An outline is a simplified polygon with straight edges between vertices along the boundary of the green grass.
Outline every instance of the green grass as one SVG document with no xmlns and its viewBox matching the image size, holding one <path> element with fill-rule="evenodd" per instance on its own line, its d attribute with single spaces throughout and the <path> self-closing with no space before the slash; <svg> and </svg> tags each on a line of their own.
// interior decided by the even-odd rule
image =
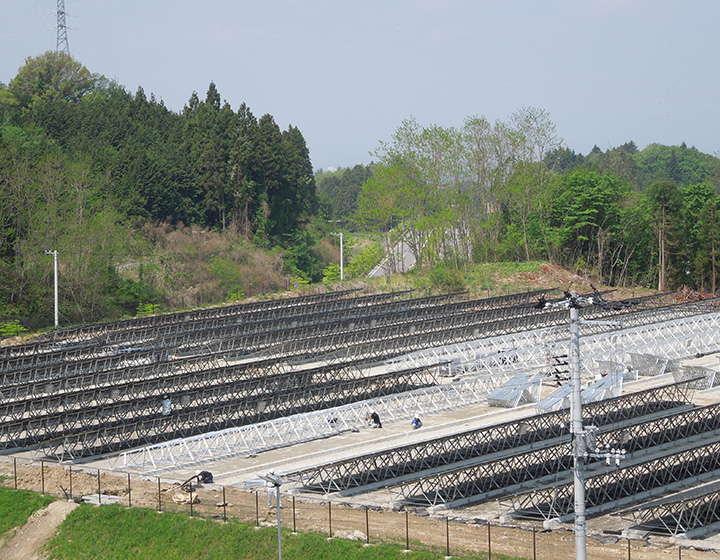
<svg viewBox="0 0 720 560">
<path fill-rule="evenodd" d="M 25 524 L 30 516 L 36 511 L 45 507 L 56 499 L 49 496 L 43 496 L 37 493 L 28 491 L 20 490 L 16 491 L 10 488 L 0 487 L 0 535 L 11 529 Z"/>
<path fill-rule="evenodd" d="M 539 261 L 529 262 L 506 262 L 476 264 L 466 273 L 466 280 L 471 291 L 479 293 L 481 297 L 487 297 L 501 293 L 525 291 L 529 286 L 529 282 L 523 279 L 523 275 L 528 274 L 539 273 L 543 263 Z"/>
<path fill-rule="evenodd" d="M 461 278 L 462 286 L 452 286 L 449 291 L 462 290 L 468 290 L 473 298 L 489 297 L 545 288 L 549 286 L 538 285 L 531 277 L 541 275 L 544 261 L 516 262 L 508 262 L 486 263 L 472 265 L 466 270 L 462 270 Z M 414 295 L 421 298 L 420 294 L 438 293 L 438 286 L 433 285 L 431 273 L 413 271 L 406 274 L 395 274 L 374 279 L 363 278 L 363 282 L 373 285 L 379 291 L 390 291 L 408 289 L 416 289 L 419 293 Z"/>
<path fill-rule="evenodd" d="M 264 527 L 259 529 L 232 521 L 226 524 L 220 522 L 170 513 L 159 514 L 153 510 L 128 509 L 117 505 L 97 506 L 84 505 L 69 514 L 58 533 L 49 543 L 50 558 L 57 560 L 108 560 L 141 558 L 145 560 L 261 560 L 277 558 L 277 530 L 273 527 Z M 327 540 L 324 535 L 303 533 L 295 535 L 283 530 L 283 557 L 306 560 L 384 560 L 408 558 L 400 545 L 380 544 L 364 547 L 362 542 L 339 539 Z M 412 551 L 413 560 L 436 560 L 444 557 L 444 552 Z M 486 555 L 461 557 L 452 555 L 456 558 L 475 560 L 485 559 Z M 493 554 L 494 559 L 502 556 Z"/>
</svg>

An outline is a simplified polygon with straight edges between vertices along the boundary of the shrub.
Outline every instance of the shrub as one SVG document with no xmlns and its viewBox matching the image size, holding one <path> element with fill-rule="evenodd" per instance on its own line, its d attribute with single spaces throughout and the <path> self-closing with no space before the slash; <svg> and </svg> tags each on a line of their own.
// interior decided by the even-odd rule
<svg viewBox="0 0 720 560">
<path fill-rule="evenodd" d="M 432 270 L 430 272 L 428 276 L 430 286 L 448 292 L 460 292 L 466 290 L 466 283 L 460 271 L 454 268 L 448 268 L 444 265 L 438 265 Z"/>
</svg>

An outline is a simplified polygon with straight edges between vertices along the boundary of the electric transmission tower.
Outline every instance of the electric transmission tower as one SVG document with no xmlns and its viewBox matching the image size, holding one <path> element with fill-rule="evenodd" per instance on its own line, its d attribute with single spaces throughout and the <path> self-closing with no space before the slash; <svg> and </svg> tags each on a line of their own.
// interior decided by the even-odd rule
<svg viewBox="0 0 720 560">
<path fill-rule="evenodd" d="M 57 34 L 56 51 L 57 53 L 62 52 L 69 54 L 69 50 L 67 34 L 65 4 L 64 0 L 57 0 Z"/>
</svg>

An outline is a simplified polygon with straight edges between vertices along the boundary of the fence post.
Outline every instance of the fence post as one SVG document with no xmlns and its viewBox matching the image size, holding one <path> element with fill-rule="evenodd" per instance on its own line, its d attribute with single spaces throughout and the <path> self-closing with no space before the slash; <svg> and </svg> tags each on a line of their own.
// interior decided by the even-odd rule
<svg viewBox="0 0 720 560">
<path fill-rule="evenodd" d="M 44 463 L 45 462 L 41 461 L 41 487 L 42 489 L 41 494 L 44 495 L 45 493 L 45 487 L 44 468 Z"/>
<path fill-rule="evenodd" d="M 98 477 L 98 503 L 100 506 L 101 502 L 101 474 L 100 469 L 97 469 Z"/>
<path fill-rule="evenodd" d="M 451 557 L 450 552 L 449 531 L 449 519 L 450 518 L 446 517 L 446 559 L 452 558 Z"/>
<path fill-rule="evenodd" d="M 292 511 L 293 529 L 292 534 L 295 535 L 297 534 L 296 527 L 296 504 L 295 497 L 293 494 L 292 499 Z"/>
<path fill-rule="evenodd" d="M 18 489 L 17 480 L 17 461 L 15 457 L 13 459 L 14 485 L 14 489 L 16 490 Z"/>
<path fill-rule="evenodd" d="M 258 492 L 256 489 L 255 493 L 255 497 L 256 515 L 256 527 L 259 527 L 259 503 Z"/>
<path fill-rule="evenodd" d="M 489 519 L 487 522 L 487 526 L 488 546 L 488 560 L 491 560 L 491 527 Z"/>
<path fill-rule="evenodd" d="M 369 536 L 369 508 L 370 507 L 366 506 L 365 511 L 366 531 L 366 544 L 369 544 L 370 541 Z"/>
<path fill-rule="evenodd" d="M 627 560 L 631 560 L 631 551 L 630 540 L 628 537 L 627 542 Z"/>
<path fill-rule="evenodd" d="M 157 477 L 158 497 L 158 512 L 162 514 L 161 490 L 161 486 L 160 479 L 161 478 Z"/>
<path fill-rule="evenodd" d="M 131 496 L 131 486 L 130 473 L 127 473 L 128 491 L 128 507 L 130 508 L 132 507 Z"/>
<path fill-rule="evenodd" d="M 406 550 L 409 551 L 409 513 L 406 509 L 405 522 L 406 520 Z"/>
<path fill-rule="evenodd" d="M 328 509 L 329 529 L 329 539 L 332 539 L 332 516 L 331 503 L 329 500 L 328 505 Z"/>
<path fill-rule="evenodd" d="M 69 487 L 70 499 L 72 502 L 73 498 L 73 488 L 72 469 L 72 465 L 70 465 L 69 468 Z"/>
<path fill-rule="evenodd" d="M 533 529 L 533 560 L 536 560 L 536 530 L 534 526 Z"/>
<path fill-rule="evenodd" d="M 190 518 L 193 518 L 193 486 L 191 482 L 190 484 L 189 489 L 190 513 Z"/>
<path fill-rule="evenodd" d="M 226 524 L 227 520 L 226 509 L 227 504 L 226 497 L 226 489 L 223 485 L 222 492 L 223 490 L 223 520 Z"/>
</svg>

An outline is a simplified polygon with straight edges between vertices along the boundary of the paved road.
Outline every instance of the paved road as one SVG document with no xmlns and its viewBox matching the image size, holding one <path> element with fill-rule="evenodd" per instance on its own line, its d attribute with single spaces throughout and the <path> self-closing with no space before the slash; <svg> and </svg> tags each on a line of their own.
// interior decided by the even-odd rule
<svg viewBox="0 0 720 560">
<path fill-rule="evenodd" d="M 392 266 L 388 255 L 374 268 L 368 273 L 367 277 L 381 277 L 396 272 L 407 272 L 413 269 L 416 263 L 415 255 L 411 251 L 406 243 L 402 242 L 396 244 L 391 253 L 395 256 L 395 267 Z"/>
</svg>

